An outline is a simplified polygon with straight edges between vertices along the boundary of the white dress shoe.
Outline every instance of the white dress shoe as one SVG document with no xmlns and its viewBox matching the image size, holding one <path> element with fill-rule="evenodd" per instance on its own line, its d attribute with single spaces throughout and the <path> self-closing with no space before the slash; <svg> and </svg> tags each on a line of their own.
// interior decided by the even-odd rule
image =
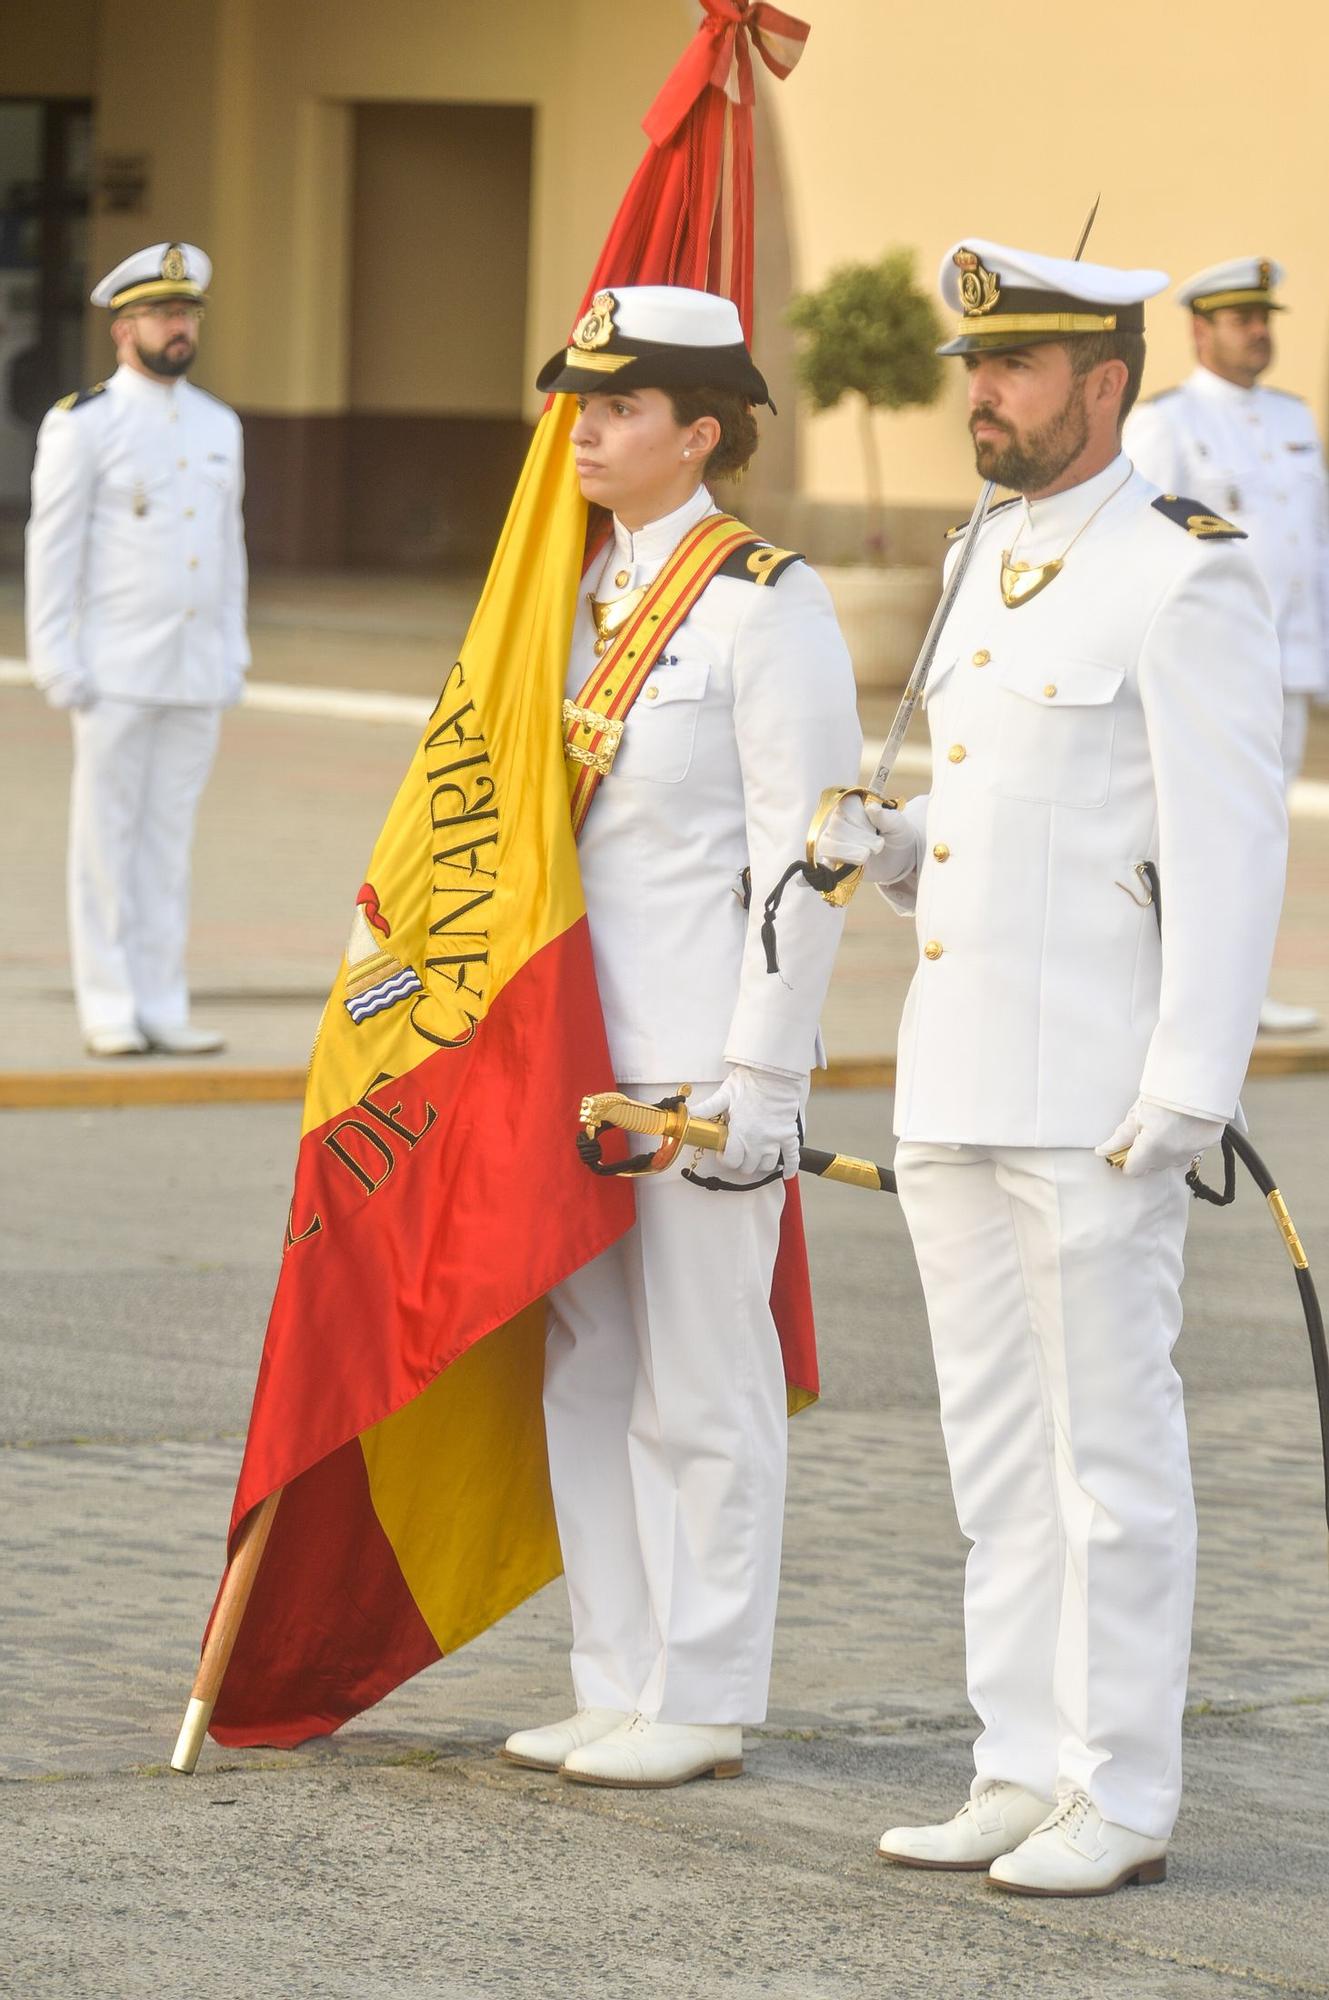
<svg viewBox="0 0 1329 2000">
<path fill-rule="evenodd" d="M 1065 1897 L 1104 1895 L 1131 1884 L 1150 1884 L 1165 1880 L 1167 1841 L 1149 1838 L 1104 1819 L 1085 1794 L 1071 1793 L 1018 1848 L 995 1859 L 988 1878 L 996 1888 L 1032 1896 Z"/>
<path fill-rule="evenodd" d="M 225 1048 L 224 1038 L 217 1032 L 184 1024 L 145 1030 L 148 1046 L 159 1052 L 181 1055 L 198 1055 L 218 1052 Z"/>
<path fill-rule="evenodd" d="M 101 1057 L 116 1057 L 147 1053 L 149 1045 L 147 1039 L 136 1027 L 124 1029 L 104 1029 L 91 1031 L 84 1036 L 85 1048 L 90 1055 Z"/>
<path fill-rule="evenodd" d="M 941 1824 L 890 1829 L 880 1839 L 878 1852 L 884 1859 L 906 1866 L 944 1870 L 984 1870 L 999 1856 L 1019 1845 L 1049 1814 L 1051 1802 L 1011 1782 L 996 1781 L 982 1786 L 951 1820 Z"/>
<path fill-rule="evenodd" d="M 1266 1034 L 1276 1035 L 1312 1032 L 1324 1026 L 1323 1018 L 1312 1008 L 1267 998 L 1261 1004 L 1258 1023 L 1259 1031 Z"/>
<path fill-rule="evenodd" d="M 500 1753 L 507 1761 L 530 1768 L 558 1771 L 566 1758 L 576 1750 L 606 1735 L 628 1719 L 627 1711 L 605 1708 L 589 1708 L 555 1724 L 519 1731 L 510 1735 Z"/>
<path fill-rule="evenodd" d="M 562 1775 L 577 1782 L 623 1788 L 667 1788 L 707 1775 L 719 1778 L 737 1777 L 742 1772 L 742 1725 L 680 1725 L 663 1723 L 635 1714 L 596 1742 L 572 1753 L 563 1763 Z"/>
</svg>

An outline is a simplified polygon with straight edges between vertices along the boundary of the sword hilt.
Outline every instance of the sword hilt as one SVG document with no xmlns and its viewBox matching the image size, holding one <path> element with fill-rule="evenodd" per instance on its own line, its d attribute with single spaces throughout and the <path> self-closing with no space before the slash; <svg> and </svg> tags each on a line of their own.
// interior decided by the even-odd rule
<svg viewBox="0 0 1329 2000">
<path fill-rule="evenodd" d="M 806 866 L 810 870 L 820 867 L 816 857 L 817 842 L 828 821 L 843 801 L 853 798 L 898 809 L 900 801 L 885 799 L 868 787 L 829 788 L 822 791 L 810 822 L 806 842 Z M 860 864 L 840 878 L 830 887 L 819 891 L 831 907 L 842 907 L 848 904 L 862 880 L 864 869 Z"/>
<path fill-rule="evenodd" d="M 579 1121 L 590 1133 L 600 1125 L 611 1124 L 623 1130 L 668 1139 L 677 1147 L 693 1145 L 709 1150 L 722 1150 L 729 1136 L 725 1121 L 691 1118 L 682 1104 L 673 1110 L 631 1099 L 618 1091 L 586 1096 L 580 1106 Z"/>
<path fill-rule="evenodd" d="M 604 1124 L 611 1124 L 623 1130 L 663 1138 L 670 1161 L 683 1146 L 694 1146 L 711 1151 L 721 1151 L 728 1140 L 728 1121 L 690 1118 L 683 1103 L 673 1110 L 631 1099 L 618 1091 L 585 1096 L 580 1105 L 579 1120 L 590 1137 Z M 895 1180 L 890 1171 L 868 1160 L 806 1147 L 800 1150 L 800 1170 L 827 1179 L 875 1191 L 895 1192 Z"/>
</svg>

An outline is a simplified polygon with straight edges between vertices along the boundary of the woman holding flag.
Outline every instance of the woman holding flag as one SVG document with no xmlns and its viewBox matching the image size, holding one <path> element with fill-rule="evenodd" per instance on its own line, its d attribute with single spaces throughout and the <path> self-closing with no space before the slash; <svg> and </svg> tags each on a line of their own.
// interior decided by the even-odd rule
<svg viewBox="0 0 1329 2000">
<path fill-rule="evenodd" d="M 672 285 L 601 289 L 538 387 L 579 398 L 570 440 L 583 496 L 611 514 L 610 535 L 590 563 L 572 634 L 564 707 L 565 750 L 599 996 L 618 1086 L 637 1098 L 661 1098 L 689 1079 L 698 1116 L 727 1116 L 731 1135 L 721 1159 L 738 1194 L 697 1185 L 679 1165 L 637 1183 L 637 1218 L 630 1231 L 551 1292 L 544 1400 L 551 1478 L 572 1611 L 575 1715 L 508 1738 L 508 1758 L 591 1784 L 658 1787 L 741 1771 L 742 1725 L 764 1719 L 777 1595 L 785 1473 L 786 1377 L 770 1301 L 784 1207 L 841 917 L 817 896 L 791 900 L 778 977 L 769 976 L 759 934 L 762 903 L 804 835 L 820 793 L 860 757 L 852 670 L 825 588 L 797 555 L 772 548 L 715 507 L 706 479 L 741 471 L 758 442 L 752 406 L 770 402 L 729 299 Z"/>
</svg>

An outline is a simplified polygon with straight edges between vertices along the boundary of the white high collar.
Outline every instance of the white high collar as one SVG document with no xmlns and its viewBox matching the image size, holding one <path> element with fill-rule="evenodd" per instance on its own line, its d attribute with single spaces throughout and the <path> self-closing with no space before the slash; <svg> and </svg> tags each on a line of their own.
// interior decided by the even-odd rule
<svg viewBox="0 0 1329 2000">
<path fill-rule="evenodd" d="M 163 379 L 150 376 L 121 362 L 110 379 L 117 392 L 135 397 L 149 406 L 168 411 L 174 407 L 180 390 L 186 385 L 186 378 Z"/>
<path fill-rule="evenodd" d="M 626 528 L 615 515 L 613 522 L 613 546 L 607 557 L 607 566 L 617 574 L 622 568 L 630 571 L 629 583 L 640 583 L 653 577 L 689 530 L 709 514 L 718 511 L 709 490 L 703 483 L 683 505 L 634 532 Z"/>
<path fill-rule="evenodd" d="M 1058 492 L 1032 501 L 1022 495 L 1017 520 L 1022 517 L 1024 525 L 1020 552 L 1048 539 L 1069 540 L 1132 474 L 1134 466 L 1124 452 L 1120 452 L 1105 468 L 1087 480 Z M 999 518 L 1011 523 L 1011 533 L 1016 524 L 1009 513 Z"/>
<path fill-rule="evenodd" d="M 1259 392 L 1259 384 L 1248 388 L 1228 380 L 1202 365 L 1197 365 L 1189 379 L 1187 385 L 1216 403 L 1243 410 L 1249 410 L 1256 402 Z"/>
</svg>

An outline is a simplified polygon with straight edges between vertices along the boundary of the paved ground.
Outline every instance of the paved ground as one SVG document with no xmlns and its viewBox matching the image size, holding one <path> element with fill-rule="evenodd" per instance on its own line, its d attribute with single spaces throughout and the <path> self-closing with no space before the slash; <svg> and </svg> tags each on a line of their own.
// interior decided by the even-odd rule
<svg viewBox="0 0 1329 2000">
<path fill-rule="evenodd" d="M 771 1719 L 750 1741 L 745 1779 L 646 1798 L 581 1790 L 500 1764 L 493 1752 L 510 1726 L 563 1710 L 567 1630 L 560 1585 L 327 1743 L 286 1755 L 206 1753 L 193 1781 L 165 1772 L 213 1589 L 281 1234 L 299 1117 L 294 1103 L 8 1112 L 0 1124 L 0 1499 L 9 1532 L 0 1668 L 0 1965 L 21 2000 L 460 1999 L 492 1994 L 602 2000 L 1020 1996 L 1142 2000 L 1329 1991 L 1328 1594 L 1311 1373 L 1288 1264 L 1260 1201 L 1194 1214 L 1183 1347 L 1201 1506 L 1202 1558 L 1188 1734 L 1188 1792 L 1167 1886 L 1081 1906 L 1014 1903 L 967 1879 L 916 1876 L 875 1862 L 875 1836 L 895 1818 L 955 1809 L 967 1779 L 958 1603 L 962 1550 L 946 1491 L 921 1303 L 899 1212 L 889 1200 L 816 1184 L 807 1189 L 823 1339 L 824 1403 L 794 1425 L 784 1585 Z M 256 673 L 268 701 L 231 717 L 198 839 L 193 964 L 198 1013 L 232 1037 L 221 1073 L 302 1071 L 368 850 L 412 746 L 410 721 L 294 709 L 273 687 L 429 698 L 466 622 L 472 587 L 317 579 L 259 586 L 255 604 Z M 103 1073 L 81 1064 L 68 989 L 61 880 L 68 730 L 24 688 L 0 684 L 0 841 L 7 894 L 1 1071 Z M 1329 1010 L 1329 717 L 1319 717 L 1298 824 L 1278 990 Z M 833 1054 L 884 1063 L 913 954 L 910 933 L 864 896 L 853 905 L 828 1025 Z M 1253 1081 L 1246 1103 L 1314 1257 L 1329 1244 L 1328 1077 Z M 889 1159 L 889 1096 L 841 1089 L 814 1099 L 812 1141 Z M 20 652 L 16 593 L 0 586 L 0 657 Z"/>
<path fill-rule="evenodd" d="M 957 1607 L 962 1557 L 939 1448 L 921 1304 L 898 1209 L 889 1200 L 814 1183 L 808 1192 L 825 1366 L 825 1401 L 794 1425 L 784 1584 L 771 1719 L 750 1741 L 745 1779 L 650 1797 L 591 1792 L 502 1766 L 493 1754 L 507 1728 L 563 1707 L 567 1618 L 558 1584 L 329 1742 L 289 1754 L 206 1752 L 192 1781 L 165 1773 L 213 1586 L 277 1252 L 296 1128 L 293 1105 L 7 1113 L 1 1130 L 9 1178 L 0 1235 L 4 1387 L 0 1487 L 9 1540 L 0 1740 L 0 1960 L 22 2000 L 343 1996 L 357 2000 L 463 2000 L 482 1995 L 848 2000 L 850 1996 L 1100 1996 L 1119 2000 L 1329 1992 L 1328 1593 L 1311 1371 L 1287 1262 L 1259 1199 L 1194 1214 L 1183 1347 L 1201 1507 L 1202 1561 L 1187 1746 L 1189 1788 L 1167 1886 L 1081 1906 L 1006 1902 L 972 1879 L 917 1876 L 875 1862 L 875 1836 L 896 1817 L 952 1810 L 964 1793 L 967 1736 Z M 1255 1082 L 1249 1114 L 1312 1248 L 1327 1242 L 1329 1079 Z M 842 1091 L 815 1101 L 813 1142 L 888 1154 L 889 1096 Z"/>
</svg>

